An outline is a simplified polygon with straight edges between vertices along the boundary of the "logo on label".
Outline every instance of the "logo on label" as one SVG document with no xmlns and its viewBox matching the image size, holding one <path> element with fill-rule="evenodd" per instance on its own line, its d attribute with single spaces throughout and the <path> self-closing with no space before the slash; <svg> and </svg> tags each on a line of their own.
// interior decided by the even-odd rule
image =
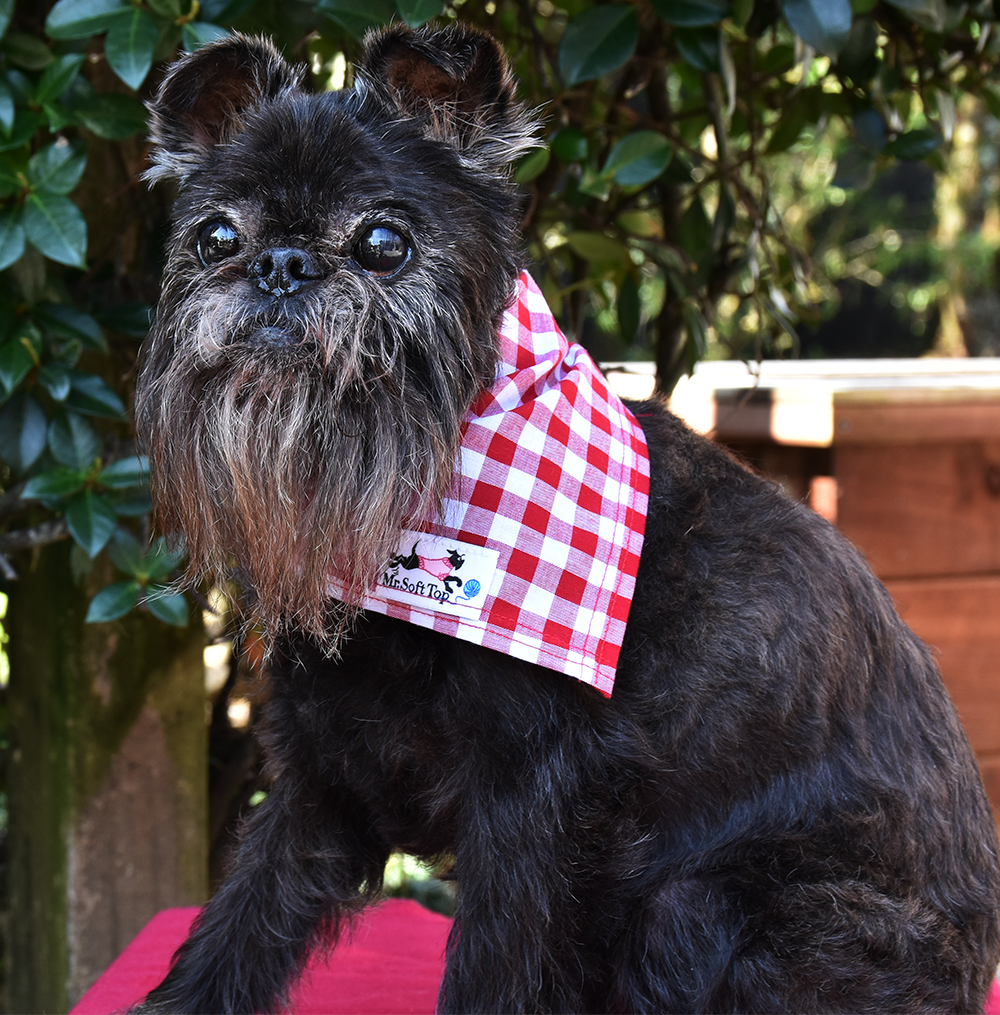
<svg viewBox="0 0 1000 1015">
<path fill-rule="evenodd" d="M 399 551 L 390 558 L 377 586 L 377 594 L 390 601 L 399 601 L 449 614 L 477 618 L 490 590 L 499 556 L 497 551 L 423 533 L 405 532 L 400 542 Z"/>
</svg>

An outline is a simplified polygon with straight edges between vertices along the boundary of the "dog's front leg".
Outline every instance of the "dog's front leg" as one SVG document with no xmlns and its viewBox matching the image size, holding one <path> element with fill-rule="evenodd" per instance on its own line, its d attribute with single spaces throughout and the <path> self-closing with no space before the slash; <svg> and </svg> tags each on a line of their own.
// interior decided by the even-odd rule
<svg viewBox="0 0 1000 1015">
<path fill-rule="evenodd" d="M 282 1011 L 289 986 L 316 944 L 333 942 L 343 919 L 360 906 L 365 883 L 378 885 L 389 852 L 370 838 L 370 827 L 357 803 L 340 793 L 310 788 L 299 772 L 285 772 L 247 823 L 225 884 L 207 905 L 189 939 L 180 947 L 168 976 L 135 1011 L 146 1013 L 249 1013 Z"/>
<path fill-rule="evenodd" d="M 459 904 L 447 951 L 447 965 L 437 1008 L 441 1014 L 587 1012 L 603 975 L 584 942 L 590 937 L 585 923 L 584 905 L 590 850 L 573 836 L 566 802 L 548 772 L 549 761 L 541 761 L 537 773 L 504 770 L 503 786 L 493 785 L 469 803 L 462 840 L 456 852 Z"/>
</svg>

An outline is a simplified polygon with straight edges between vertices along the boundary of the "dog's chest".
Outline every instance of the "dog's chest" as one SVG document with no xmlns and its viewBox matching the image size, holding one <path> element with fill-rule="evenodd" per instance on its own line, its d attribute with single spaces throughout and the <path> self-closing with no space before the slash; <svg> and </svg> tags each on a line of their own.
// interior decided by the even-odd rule
<svg viewBox="0 0 1000 1015">
<path fill-rule="evenodd" d="M 405 844 L 414 851 L 428 854 L 445 851 L 454 844 L 456 822 L 468 773 L 474 765 L 475 746 L 466 735 L 457 735 L 458 722 L 448 701 L 448 675 L 429 658 L 409 665 L 383 646 L 376 647 L 362 639 L 360 645 L 348 641 L 340 661 L 330 661 L 317 652 L 301 651 L 298 665 L 277 665 L 272 676 L 273 695 L 269 710 L 271 739 L 279 766 L 286 765 L 311 781 L 352 798 L 378 817 L 385 840 Z M 404 625 L 380 619 L 379 628 Z"/>
</svg>

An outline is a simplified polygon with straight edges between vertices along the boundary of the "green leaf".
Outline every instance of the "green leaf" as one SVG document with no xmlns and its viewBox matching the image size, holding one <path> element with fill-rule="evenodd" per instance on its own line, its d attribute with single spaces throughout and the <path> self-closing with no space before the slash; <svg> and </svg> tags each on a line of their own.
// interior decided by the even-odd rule
<svg viewBox="0 0 1000 1015">
<path fill-rule="evenodd" d="M 0 140 L 0 151 L 8 151 L 22 147 L 33 137 L 43 122 L 43 114 L 31 109 L 17 108 L 13 127 L 6 139 Z"/>
<path fill-rule="evenodd" d="M 567 244 L 573 252 L 585 260 L 600 265 L 609 265 L 619 267 L 626 267 L 632 264 L 627 248 L 618 240 L 597 232 L 579 231 L 567 235 Z"/>
<path fill-rule="evenodd" d="M 315 9 L 324 14 L 356 37 L 360 39 L 368 29 L 388 23 L 396 13 L 395 6 L 390 0 L 320 0 Z"/>
<path fill-rule="evenodd" d="M 69 305 L 46 303 L 34 307 L 31 314 L 52 333 L 61 337 L 77 340 L 86 347 L 101 351 L 107 351 L 107 344 L 102 328 L 93 317 Z"/>
<path fill-rule="evenodd" d="M 673 38 L 679 54 L 687 63 L 701 71 L 716 73 L 721 72 L 721 54 L 719 29 L 705 28 L 703 29 L 679 29 L 674 32 Z"/>
<path fill-rule="evenodd" d="M 44 472 L 30 479 L 25 486 L 21 495 L 25 499 L 61 499 L 76 493 L 84 484 L 87 478 L 85 473 L 65 467 L 59 467 Z"/>
<path fill-rule="evenodd" d="M 145 580 L 142 564 L 144 554 L 143 549 L 136 537 L 127 529 L 117 527 L 107 547 L 108 555 L 117 568 L 124 573 L 141 580 Z"/>
<path fill-rule="evenodd" d="M 71 391 L 66 400 L 67 405 L 86 414 L 115 419 L 120 419 L 124 414 L 124 406 L 119 396 L 97 375 L 71 370 Z"/>
<path fill-rule="evenodd" d="M 44 413 L 34 398 L 23 392 L 16 395 L 0 409 L 0 456 L 13 471 L 23 474 L 38 459 L 45 447 L 47 422 Z"/>
<path fill-rule="evenodd" d="M 118 527 L 113 535 L 107 549 L 108 555 L 120 570 L 136 578 L 143 583 L 163 578 L 175 570 L 186 554 L 182 550 L 170 549 L 164 537 L 158 537 L 145 551 L 133 534 L 126 529 Z"/>
<path fill-rule="evenodd" d="M 229 23 L 239 17 L 254 5 L 255 0 L 204 0 L 201 6 L 201 17 L 207 21 L 215 23 Z"/>
<path fill-rule="evenodd" d="M 51 363 L 57 363 L 69 369 L 75 367 L 83 350 L 80 342 L 74 339 L 62 340 L 51 343 Z"/>
<path fill-rule="evenodd" d="M 133 89 L 138 89 L 145 79 L 152 65 L 154 52 L 159 35 L 159 28 L 151 15 L 139 7 L 133 7 L 128 17 L 116 19 L 113 25 L 108 29 L 105 41 L 105 55 L 111 68 L 124 83 Z"/>
<path fill-rule="evenodd" d="M 0 299 L 0 342 L 7 340 L 10 336 L 12 327 L 18 319 L 17 310 L 18 308 L 9 297 L 6 299 Z"/>
<path fill-rule="evenodd" d="M 944 30 L 948 13 L 945 0 L 886 0 L 890 5 L 902 11 L 919 24 L 938 34 Z"/>
<path fill-rule="evenodd" d="M 50 102 L 59 97 L 70 86 L 77 75 L 85 59 L 84 54 L 69 54 L 54 59 L 46 68 L 39 82 L 35 96 L 35 101 L 40 104 Z"/>
<path fill-rule="evenodd" d="M 153 580 L 164 577 L 177 568 L 187 554 L 184 549 L 170 548 L 165 538 L 161 536 L 156 539 L 143 557 L 142 566 L 148 579 Z"/>
<path fill-rule="evenodd" d="M 24 204 L 23 223 L 28 241 L 52 260 L 74 267 L 86 268 L 85 256 L 87 236 L 86 222 L 78 207 L 66 196 L 44 193 L 31 193 Z"/>
<path fill-rule="evenodd" d="M 147 514 L 152 508 L 150 495 L 148 489 L 134 488 L 125 493 L 112 493 L 112 498 L 118 517 L 137 517 Z"/>
<path fill-rule="evenodd" d="M 631 209 L 622 213 L 616 220 L 616 224 L 628 233 L 638 237 L 664 239 L 664 227 L 662 214 L 654 209 Z"/>
<path fill-rule="evenodd" d="M 67 108 L 59 102 L 50 102 L 42 105 L 42 111 L 48 126 L 50 132 L 54 134 L 61 132 L 64 128 L 73 124 L 72 116 Z"/>
<path fill-rule="evenodd" d="M 845 189 L 863 189 L 871 183 L 874 177 L 874 159 L 872 155 L 859 148 L 849 148 L 837 162 L 831 185 Z"/>
<path fill-rule="evenodd" d="M 48 430 L 48 446 L 54 458 L 60 463 L 72 469 L 84 471 L 90 468 L 101 449 L 101 440 L 91 424 L 77 413 L 60 410 L 50 424 Z"/>
<path fill-rule="evenodd" d="M 0 210 L 0 270 L 8 267 L 18 261 L 24 252 L 26 241 L 24 230 L 21 221 L 21 208 L 15 207 Z"/>
<path fill-rule="evenodd" d="M 14 97 L 9 85 L 4 80 L 0 79 L 0 128 L 5 134 L 9 135 L 12 129 L 15 119 L 15 108 Z"/>
<path fill-rule="evenodd" d="M 852 16 L 850 0 L 783 0 L 784 15 L 790 26 L 801 39 L 818 52 L 835 57 L 846 45 L 851 28 Z"/>
<path fill-rule="evenodd" d="M 697 265 L 700 273 L 705 275 L 710 264 L 711 258 L 713 235 L 712 225 L 708 219 L 700 199 L 696 194 L 683 214 L 678 225 L 678 234 L 681 247 Z"/>
<path fill-rule="evenodd" d="M 442 0 L 397 0 L 396 6 L 404 22 L 411 28 L 416 28 L 442 13 L 443 5 Z"/>
<path fill-rule="evenodd" d="M 693 375 L 695 364 L 704 357 L 707 345 L 707 324 L 702 314 L 695 307 L 689 306 L 683 311 L 688 338 L 686 345 L 688 375 Z"/>
<path fill-rule="evenodd" d="M 583 162 L 587 157 L 588 149 L 587 137 L 581 129 L 573 127 L 569 127 L 556 132 L 550 139 L 550 148 L 563 163 Z"/>
<path fill-rule="evenodd" d="M 9 26 L 14 10 L 14 0 L 0 0 L 0 37 L 5 34 Z"/>
<path fill-rule="evenodd" d="M 716 24 L 727 14 L 728 0 L 652 0 L 654 9 L 665 22 L 671 25 L 683 27 L 700 27 Z"/>
<path fill-rule="evenodd" d="M 775 128 L 765 150 L 765 154 L 775 154 L 785 151 L 793 145 L 798 139 L 808 122 L 807 112 L 804 103 L 793 101 L 786 106 L 785 111 Z"/>
<path fill-rule="evenodd" d="M 86 147 L 82 144 L 72 144 L 61 138 L 41 149 L 32 156 L 28 163 L 27 174 L 29 181 L 37 190 L 56 195 L 67 195 L 76 187 L 84 171 L 86 163 Z"/>
<path fill-rule="evenodd" d="M 3 398 L 8 398 L 29 372 L 34 365 L 34 360 L 30 353 L 23 343 L 15 339 L 4 343 L 0 348 L 0 384 L 3 388 Z"/>
<path fill-rule="evenodd" d="M 115 582 L 99 591 L 91 601 L 85 620 L 88 623 L 99 623 L 118 619 L 130 611 L 138 604 L 141 588 L 138 582 L 134 580 Z"/>
<path fill-rule="evenodd" d="M 5 36 L 0 44 L 0 48 L 13 64 L 26 70 L 35 71 L 41 70 L 49 65 L 53 59 L 53 54 L 41 39 L 34 35 L 23 32 L 11 32 Z"/>
<path fill-rule="evenodd" d="M 165 586 L 150 585 L 147 590 L 145 604 L 153 615 L 162 621 L 173 626 L 182 627 L 186 626 L 188 622 L 188 605 L 183 595 L 169 592 Z"/>
<path fill-rule="evenodd" d="M 117 515 L 111 503 L 103 496 L 92 490 L 84 490 L 71 498 L 66 506 L 65 515 L 70 534 L 77 543 L 92 559 L 102 550 L 109 540 L 117 525 Z"/>
<path fill-rule="evenodd" d="M 887 132 L 885 122 L 880 112 L 873 107 L 869 106 L 858 111 L 854 116 L 854 122 L 855 134 L 859 143 L 863 149 L 873 155 L 877 154 L 885 148 L 887 141 Z"/>
<path fill-rule="evenodd" d="M 132 301 L 121 303 L 100 311 L 97 316 L 102 326 L 110 330 L 133 337 L 142 338 L 147 334 L 151 324 L 152 307 L 147 303 Z"/>
<path fill-rule="evenodd" d="M 717 252 L 723 249 L 727 242 L 730 232 L 736 219 L 736 204 L 729 184 L 721 183 L 718 202 L 712 225 L 712 249 Z"/>
<path fill-rule="evenodd" d="M 101 138 L 112 140 L 122 140 L 146 129 L 146 114 L 143 106 L 134 96 L 121 94 L 103 94 L 89 96 L 73 105 L 71 111 L 76 122 Z"/>
<path fill-rule="evenodd" d="M 771 74 L 790 69 L 795 64 L 795 47 L 787 43 L 779 43 L 765 51 L 761 58 L 759 68 L 761 72 Z"/>
<path fill-rule="evenodd" d="M 20 316 L 13 320 L 13 326 L 6 337 L 7 342 L 17 342 L 28 350 L 34 362 L 38 363 L 43 347 L 43 336 L 36 323 L 26 317 Z"/>
<path fill-rule="evenodd" d="M 197 21 L 186 23 L 183 27 L 182 37 L 184 49 L 188 52 L 193 52 L 205 45 L 229 34 L 227 30 L 217 25 L 206 22 Z"/>
<path fill-rule="evenodd" d="M 873 79 L 879 68 L 877 49 L 878 29 L 873 18 L 861 16 L 854 19 L 848 39 L 838 58 L 838 68 L 857 84 L 865 84 Z"/>
<path fill-rule="evenodd" d="M 638 284 L 632 274 L 627 274 L 619 289 L 616 306 L 620 332 L 626 344 L 631 345 L 635 339 L 641 319 L 641 304 Z"/>
<path fill-rule="evenodd" d="M 132 8 L 125 0 L 58 0 L 49 13 L 45 26 L 46 35 L 55 40 L 84 38 L 104 32 L 118 20 L 129 13 Z"/>
<path fill-rule="evenodd" d="M 611 187 L 609 179 L 595 170 L 592 166 L 586 165 L 578 185 L 579 193 L 596 197 L 603 201 L 608 199 Z"/>
<path fill-rule="evenodd" d="M 663 172 L 672 157 L 673 149 L 666 137 L 656 131 L 640 130 L 627 135 L 619 140 L 612 149 L 602 171 L 603 175 L 613 177 L 615 182 L 623 186 L 640 186 L 652 182 Z"/>
<path fill-rule="evenodd" d="M 162 18 L 173 20 L 182 16 L 184 12 L 181 6 L 180 0 L 146 0 L 148 6 L 152 12 Z"/>
<path fill-rule="evenodd" d="M 144 456 L 129 456 L 115 461 L 103 469 L 97 477 L 97 482 L 110 488 L 119 489 L 141 485 L 147 483 L 149 478 L 149 466 L 148 459 Z"/>
<path fill-rule="evenodd" d="M 51 362 L 40 367 L 38 374 L 39 382 L 43 384 L 53 399 L 58 402 L 63 402 L 69 393 L 71 385 L 68 369 L 65 363 Z"/>
<path fill-rule="evenodd" d="M 911 161 L 922 159 L 940 147 L 943 142 L 943 137 L 937 130 L 927 127 L 906 132 L 887 144 L 884 149 L 885 154 L 889 154 L 901 159 Z"/>
<path fill-rule="evenodd" d="M 1000 92 L 996 88 L 987 86 L 982 89 L 982 96 L 991 115 L 996 118 L 1000 118 Z"/>
<path fill-rule="evenodd" d="M 32 102 L 34 97 L 34 85 L 21 71 L 11 68 L 1 75 L 7 82 L 16 103 L 25 104 Z"/>
<path fill-rule="evenodd" d="M 53 280 L 49 273 L 44 257 L 32 248 L 29 247 L 17 263 L 15 272 L 9 277 L 15 278 L 24 298 L 25 304 L 30 305 L 40 298 L 44 290 Z"/>
<path fill-rule="evenodd" d="M 629 60 L 634 52 L 638 41 L 638 19 L 633 7 L 626 5 L 601 5 L 586 11 L 568 24 L 563 34 L 559 50 L 559 69 L 568 87 L 614 72 Z"/>
<path fill-rule="evenodd" d="M 529 182 L 542 173 L 550 161 L 551 153 L 547 147 L 539 147 L 531 150 L 520 159 L 514 172 L 514 181 L 520 184 Z"/>
<path fill-rule="evenodd" d="M 26 180 L 26 162 L 23 157 L 24 152 L 18 152 L 0 155 L 0 196 L 7 197 L 20 194 L 27 189 Z"/>
</svg>

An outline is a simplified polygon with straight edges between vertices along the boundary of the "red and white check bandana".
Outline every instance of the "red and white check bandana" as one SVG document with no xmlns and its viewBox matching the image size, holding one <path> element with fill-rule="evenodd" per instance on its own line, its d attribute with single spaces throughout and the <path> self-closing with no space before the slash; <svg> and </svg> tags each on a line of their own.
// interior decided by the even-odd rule
<svg viewBox="0 0 1000 1015">
<path fill-rule="evenodd" d="M 649 465 L 645 435 L 581 346 L 567 344 L 534 280 L 524 271 L 518 279 L 516 299 L 504 313 L 499 333 L 501 363 L 495 383 L 470 409 L 456 466 L 456 480 L 441 517 L 421 531 L 406 532 L 381 581 L 363 601 L 364 607 L 488 647 L 575 677 L 610 695 L 635 585 L 648 505 Z"/>
</svg>

